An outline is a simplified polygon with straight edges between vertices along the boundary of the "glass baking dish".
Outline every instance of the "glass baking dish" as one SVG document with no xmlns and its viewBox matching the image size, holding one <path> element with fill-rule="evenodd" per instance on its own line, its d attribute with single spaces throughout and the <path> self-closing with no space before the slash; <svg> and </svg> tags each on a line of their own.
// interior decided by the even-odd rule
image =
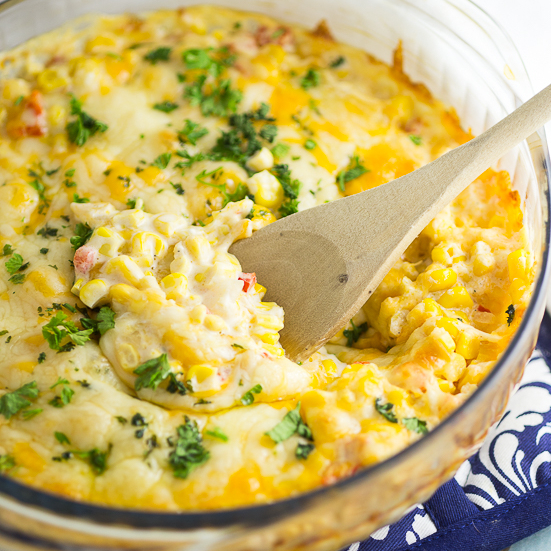
<svg viewBox="0 0 551 551">
<path fill-rule="evenodd" d="M 538 268 L 533 297 L 517 334 L 489 376 L 467 402 L 427 436 L 395 456 L 335 484 L 282 501 L 240 509 L 175 514 L 107 508 L 68 500 L 0 476 L 0 548 L 5 551 L 53 549 L 81 551 L 116 549 L 159 551 L 308 550 L 334 550 L 366 536 L 382 525 L 394 521 L 412 504 L 427 499 L 478 447 L 490 427 L 501 415 L 534 347 L 544 307 L 549 268 L 548 262 L 549 230 L 548 150 L 543 129 L 503 158 L 498 167 L 508 170 L 521 197 L 532 249 Z M 402 39 L 406 74 L 426 85 L 435 96 L 455 107 L 464 125 L 478 135 L 532 95 L 532 90 L 519 55 L 502 29 L 470 0 L 315 0 L 217 0 L 218 4 L 272 15 L 288 21 L 313 26 L 324 17 L 338 40 L 352 44 L 389 63 L 398 42 Z M 183 0 L 8 0 L 0 3 L 0 50 L 7 49 L 84 14 L 175 8 L 197 3 Z"/>
</svg>

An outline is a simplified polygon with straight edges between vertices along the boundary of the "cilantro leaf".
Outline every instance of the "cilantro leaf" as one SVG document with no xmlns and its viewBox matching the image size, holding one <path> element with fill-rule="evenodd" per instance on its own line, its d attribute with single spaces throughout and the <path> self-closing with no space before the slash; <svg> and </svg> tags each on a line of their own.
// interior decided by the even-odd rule
<svg viewBox="0 0 551 551">
<path fill-rule="evenodd" d="M 274 157 L 281 158 L 285 157 L 289 152 L 290 150 L 290 146 L 281 142 L 277 144 L 271 149 L 271 151 L 274 156 Z"/>
<path fill-rule="evenodd" d="M 45 187 L 43 183 L 38 180 L 38 178 L 28 183 L 34 189 L 38 192 L 40 204 L 39 205 L 39 214 L 43 214 L 43 213 L 50 205 L 49 201 L 45 195 Z M 37 174 L 33 172 L 33 174 Z"/>
<path fill-rule="evenodd" d="M 410 135 L 409 137 L 412 142 L 416 145 L 418 146 L 422 144 L 422 137 L 418 135 Z"/>
<path fill-rule="evenodd" d="M 308 90 L 314 87 L 318 87 L 321 82 L 321 75 L 318 69 L 313 68 L 309 68 L 305 75 L 301 80 L 300 85 L 304 90 Z"/>
<path fill-rule="evenodd" d="M 22 256 L 14 252 L 12 256 L 5 264 L 5 266 L 9 274 L 14 274 L 20 270 L 24 263 Z"/>
<path fill-rule="evenodd" d="M 242 92 L 231 88 L 231 81 L 228 79 L 222 80 L 210 87 L 210 91 L 206 91 L 204 87 L 206 76 L 201 74 L 196 82 L 190 85 L 186 86 L 183 97 L 187 98 L 192 106 L 200 106 L 203 116 L 216 116 L 223 117 L 235 112 L 242 99 Z"/>
<path fill-rule="evenodd" d="M 211 430 L 207 430 L 206 429 L 205 434 L 213 438 L 221 440 L 224 442 L 228 442 L 229 440 L 228 436 L 218 427 L 216 427 Z"/>
<path fill-rule="evenodd" d="M 171 159 L 172 155 L 172 154 L 168 152 L 169 153 L 164 153 L 158 156 L 151 164 L 151 166 L 154 166 L 160 169 L 166 169 Z"/>
<path fill-rule="evenodd" d="M 93 229 L 86 223 L 77 223 L 75 229 L 75 236 L 71 237 L 70 242 L 74 250 L 76 250 L 85 244 L 91 237 L 93 233 Z"/>
<path fill-rule="evenodd" d="M 57 441 L 61 444 L 66 444 L 70 445 L 70 441 L 69 439 L 64 433 L 55 431 L 54 434 L 55 437 Z"/>
<path fill-rule="evenodd" d="M 304 145 L 305 149 L 310 150 L 311 150 L 315 149 L 317 145 L 315 141 L 311 139 L 307 139 Z"/>
<path fill-rule="evenodd" d="M 37 398 L 39 393 L 36 382 L 32 381 L 13 391 L 5 394 L 0 398 L 0 413 L 7 419 L 9 419 L 20 411 L 28 407 L 31 403 L 31 401 Z"/>
<path fill-rule="evenodd" d="M 5 244 L 3 247 L 3 251 L 1 255 L 2 256 L 8 256 L 12 254 L 14 250 L 10 244 Z"/>
<path fill-rule="evenodd" d="M 43 412 L 43 408 L 38 408 L 34 409 L 30 409 L 32 410 L 27 409 L 23 410 L 22 415 L 24 420 L 28 420 Z"/>
<path fill-rule="evenodd" d="M 3 473 L 2 474 L 7 472 L 16 466 L 16 464 L 15 460 L 12 456 L 5 454 L 7 455 L 0 455 L 0 473 Z"/>
<path fill-rule="evenodd" d="M 184 195 L 185 193 L 185 191 L 180 183 L 178 183 L 174 184 L 173 182 L 169 182 L 170 184 L 178 195 Z"/>
<path fill-rule="evenodd" d="M 62 408 L 70 403 L 72 398 L 74 394 L 74 390 L 73 390 L 67 386 L 63 386 L 61 391 L 61 395 L 57 395 L 51 400 L 48 403 L 54 407 L 58 408 Z"/>
<path fill-rule="evenodd" d="M 360 164 L 359 157 L 357 156 L 353 156 L 351 164 L 353 165 L 349 169 L 341 171 L 337 176 L 338 186 L 341 192 L 344 193 L 345 191 L 345 184 L 361 176 L 370 171 Z"/>
<path fill-rule="evenodd" d="M 25 274 L 18 273 L 13 275 L 7 280 L 14 284 L 21 284 L 24 282 L 25 278 Z"/>
<path fill-rule="evenodd" d="M 66 128 L 68 135 L 70 141 L 79 147 L 85 144 L 88 139 L 96 134 L 97 132 L 104 133 L 108 128 L 107 124 L 97 120 L 82 110 L 82 103 L 73 95 L 71 95 L 70 103 L 71 109 L 71 114 L 77 117 L 76 119 L 66 124 Z"/>
<path fill-rule="evenodd" d="M 299 443 L 295 451 L 295 455 L 297 459 L 306 459 L 309 455 L 315 448 L 314 444 L 310 443 Z"/>
<path fill-rule="evenodd" d="M 165 113 L 169 113 L 173 111 L 178 108 L 178 104 L 169 101 L 165 101 L 163 102 L 154 104 L 153 107 L 155 109 L 161 111 Z"/>
<path fill-rule="evenodd" d="M 262 386 L 259 384 L 257 384 L 253 387 L 243 395 L 240 401 L 245 406 L 251 405 L 255 401 L 254 394 L 260 394 L 262 391 Z"/>
<path fill-rule="evenodd" d="M 185 425 L 180 425 L 177 429 L 177 439 L 173 450 L 169 455 L 169 463 L 173 470 L 174 477 L 182 479 L 186 479 L 193 470 L 208 460 L 210 456 L 209 451 L 202 445 L 202 438 L 195 421 L 189 419 L 189 417 L 185 416 Z"/>
<path fill-rule="evenodd" d="M 157 389 L 161 382 L 168 378 L 171 370 L 166 353 L 158 357 L 149 360 L 142 364 L 133 371 L 138 377 L 135 382 L 135 388 L 137 391 L 143 388 L 152 388 L 153 390 Z"/>
<path fill-rule="evenodd" d="M 87 451 L 74 451 L 68 452 L 72 455 L 80 459 L 87 461 L 96 475 L 102 475 L 107 468 L 107 460 L 111 450 L 111 444 L 107 452 L 100 452 L 97 448 Z"/>
<path fill-rule="evenodd" d="M 90 201 L 90 199 L 85 197 L 81 197 L 76 193 L 74 193 L 73 196 L 73 202 L 76 203 L 89 203 Z"/>
<path fill-rule="evenodd" d="M 407 429 L 420 434 L 426 434 L 429 432 L 428 430 L 426 421 L 421 420 L 415 417 L 409 418 L 403 418 L 402 423 Z"/>
<path fill-rule="evenodd" d="M 273 143 L 277 135 L 277 130 L 278 132 L 277 126 L 276 126 L 272 124 L 267 124 L 259 131 L 259 135 L 264 139 L 270 143 Z"/>
<path fill-rule="evenodd" d="M 392 423 L 397 423 L 398 421 L 396 415 L 392 411 L 395 405 L 389 402 L 382 404 L 382 399 L 378 397 L 375 401 L 375 407 L 376 411 L 382 415 L 387 420 Z"/>
<path fill-rule="evenodd" d="M 352 330 L 346 329 L 343 331 L 343 335 L 347 338 L 347 346 L 351 348 L 353 344 L 357 342 L 362 334 L 367 331 L 368 327 L 367 321 L 357 326 L 354 324 L 353 320 L 349 320 L 352 326 Z"/>
<path fill-rule="evenodd" d="M 506 310 L 505 312 L 507 315 L 507 323 L 509 327 L 512 323 L 515 317 L 515 308 L 513 304 L 510 304 Z"/>
<path fill-rule="evenodd" d="M 67 337 L 76 345 L 83 345 L 90 340 L 90 336 L 93 332 L 93 329 L 89 329 L 79 330 L 75 323 L 67 319 L 67 315 L 59 310 L 42 329 L 42 333 L 45 339 L 48 343 L 51 349 L 61 352 L 72 349 L 71 342 L 61 345 L 62 341 Z"/>
<path fill-rule="evenodd" d="M 187 141 L 193 145 L 196 145 L 197 140 L 209 133 L 209 132 L 206 128 L 202 127 L 197 123 L 195 123 L 188 119 L 185 120 L 185 126 L 182 130 L 178 132 L 178 137 L 180 141 L 185 142 Z"/>
<path fill-rule="evenodd" d="M 300 436 L 309 440 L 313 440 L 312 434 L 310 429 L 303 421 L 300 415 L 300 401 L 295 408 L 287 413 L 280 422 L 271 430 L 265 433 L 267 435 L 277 444 L 286 440 L 296 433 Z"/>
<path fill-rule="evenodd" d="M 97 316 L 98 326 L 98 330 L 102 336 L 109 330 L 115 327 L 115 313 L 109 306 L 103 306 L 100 310 Z"/>
<path fill-rule="evenodd" d="M 148 52 L 144 57 L 144 59 L 154 65 L 160 61 L 169 61 L 172 48 L 168 47 L 160 47 L 155 49 Z"/>
<path fill-rule="evenodd" d="M 333 68 L 337 68 L 344 64 L 346 60 L 343 56 L 339 56 L 333 60 L 330 64 L 330 67 Z"/>
</svg>

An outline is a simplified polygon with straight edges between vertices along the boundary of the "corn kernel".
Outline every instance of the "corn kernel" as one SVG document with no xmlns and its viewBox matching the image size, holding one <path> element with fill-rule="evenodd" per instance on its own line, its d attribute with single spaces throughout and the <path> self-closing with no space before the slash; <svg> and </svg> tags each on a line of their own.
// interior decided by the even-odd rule
<svg viewBox="0 0 551 551">
<path fill-rule="evenodd" d="M 254 287 L 254 291 L 259 294 L 263 294 L 262 295 L 266 293 L 266 288 L 260 284 L 258 283 L 256 283 Z"/>
<path fill-rule="evenodd" d="M 266 351 L 275 356 L 280 357 L 284 356 L 284 350 L 280 347 L 274 346 L 276 345 L 266 344 L 261 345 L 263 346 L 263 347 Z"/>
<path fill-rule="evenodd" d="M 157 230 L 162 234 L 167 237 L 172 237 L 177 227 L 176 221 L 174 216 L 170 214 L 161 215 L 154 219 L 154 225 Z"/>
<path fill-rule="evenodd" d="M 226 326 L 225 322 L 220 316 L 212 314 L 205 315 L 204 323 L 205 327 L 210 330 L 215 331 L 222 331 Z"/>
<path fill-rule="evenodd" d="M 132 370 L 138 366 L 139 362 L 139 355 L 135 347 L 128 343 L 121 343 L 116 347 L 115 352 L 116 356 L 123 369 L 128 370 Z"/>
<path fill-rule="evenodd" d="M 451 318 L 443 317 L 445 318 L 438 319 L 436 323 L 437 327 L 445 329 L 453 338 L 457 337 L 459 330 L 456 326 L 456 320 Z"/>
<path fill-rule="evenodd" d="M 400 406 L 407 398 L 407 392 L 401 389 L 397 388 L 388 392 L 387 395 L 388 402 L 395 404 L 396 406 Z"/>
<path fill-rule="evenodd" d="M 71 292 L 76 295 L 78 296 L 78 294 L 83 285 L 84 281 L 82 278 L 77 280 L 76 280 L 71 289 Z"/>
<path fill-rule="evenodd" d="M 478 356 L 480 343 L 479 338 L 475 336 L 471 336 L 466 333 L 462 333 L 459 338 L 457 343 L 456 352 L 462 356 L 467 360 L 476 358 Z"/>
<path fill-rule="evenodd" d="M 444 379 L 437 378 L 437 380 L 439 387 L 443 392 L 450 393 L 454 393 L 455 391 L 455 387 L 454 383 Z"/>
<path fill-rule="evenodd" d="M 494 256 L 491 254 L 480 254 L 474 257 L 473 266 L 473 273 L 479 277 L 484 275 L 490 272 L 494 268 L 495 262 Z"/>
<path fill-rule="evenodd" d="M 279 334 L 274 332 L 266 332 L 266 333 L 255 335 L 263 342 L 269 344 L 275 345 L 279 340 Z"/>
<path fill-rule="evenodd" d="M 270 169 L 274 166 L 274 158 L 272 152 L 268 148 L 264 147 L 248 159 L 246 163 L 247 167 L 253 171 L 258 172 L 265 170 Z"/>
<path fill-rule="evenodd" d="M 110 289 L 110 297 L 115 300 L 124 304 L 128 304 L 142 300 L 143 296 L 143 293 L 135 288 L 127 284 L 115 284 Z"/>
<path fill-rule="evenodd" d="M 511 281 L 518 278 L 526 279 L 527 275 L 528 267 L 528 253 L 524 249 L 520 249 L 513 252 L 508 255 L 508 259 L 509 276 Z"/>
<path fill-rule="evenodd" d="M 113 224 L 124 228 L 137 229 L 146 218 L 147 215 L 140 209 L 136 208 L 137 209 L 123 211 L 115 215 L 112 219 Z"/>
<path fill-rule="evenodd" d="M 510 294 L 512 299 L 514 303 L 518 303 L 521 301 L 522 297 L 526 291 L 527 287 L 525 281 L 519 278 L 517 278 L 512 281 L 510 289 Z"/>
<path fill-rule="evenodd" d="M 256 314 L 253 320 L 253 322 L 267 329 L 278 331 L 283 328 L 283 321 L 276 316 L 264 314 Z"/>
<path fill-rule="evenodd" d="M 198 282 L 200 283 L 204 281 L 206 276 L 205 275 L 204 273 L 199 273 L 195 275 L 194 279 Z"/>
<path fill-rule="evenodd" d="M 39 74 L 37 78 L 37 84 L 41 90 L 47 93 L 67 85 L 67 80 L 63 77 L 54 69 L 46 69 Z"/>
<path fill-rule="evenodd" d="M 454 310 L 450 313 L 453 314 L 454 319 L 455 318 L 461 318 L 461 321 L 468 324 L 469 323 L 469 319 L 467 315 L 463 312 L 459 310 Z"/>
<path fill-rule="evenodd" d="M 134 254 L 152 253 L 157 256 L 162 254 L 166 249 L 166 245 L 162 238 L 150 232 L 144 232 L 140 232 L 135 235 L 132 240 L 132 250 Z"/>
<path fill-rule="evenodd" d="M 453 248 L 446 245 L 440 245 L 436 247 L 431 251 L 431 257 L 434 262 L 439 263 L 445 265 L 449 265 L 452 263 L 453 255 Z"/>
<path fill-rule="evenodd" d="M 194 378 L 200 384 L 213 375 L 217 372 L 216 368 L 206 365 L 192 365 L 186 374 L 186 380 L 190 380 Z"/>
<path fill-rule="evenodd" d="M 255 198 L 255 203 L 265 207 L 273 207 L 281 203 L 283 199 L 283 189 L 276 177 L 266 170 L 263 170 L 250 177 L 247 181 L 248 188 Z"/>
<path fill-rule="evenodd" d="M 331 375 L 336 375 L 337 371 L 337 367 L 335 362 L 332 360 L 327 359 L 321 361 L 321 365 L 322 365 L 326 373 L 333 374 Z"/>
<path fill-rule="evenodd" d="M 98 279 L 94 279 L 82 286 L 79 294 L 82 301 L 85 305 L 93 309 L 101 300 L 105 298 L 108 292 L 108 287 L 106 283 L 102 280 Z"/>
<path fill-rule="evenodd" d="M 125 255 L 122 255 L 111 259 L 105 264 L 105 272 L 108 274 L 116 273 L 120 275 L 128 282 L 133 285 L 138 285 L 140 281 L 144 278 L 144 274 L 137 264 L 129 257 Z"/>
<path fill-rule="evenodd" d="M 67 112 L 63 106 L 59 105 L 54 105 L 48 109 L 48 121 L 52 126 L 56 126 L 60 124 L 65 120 Z"/>
<path fill-rule="evenodd" d="M 472 307 L 474 303 L 465 287 L 461 286 L 457 286 L 448 290 L 438 299 L 438 303 L 446 308 L 468 308 Z"/>
<path fill-rule="evenodd" d="M 186 245 L 189 251 L 196 260 L 203 262 L 207 260 L 209 253 L 211 253 L 212 249 L 207 239 L 203 234 L 200 234 L 195 236 L 189 236 L 186 240 Z"/>
<path fill-rule="evenodd" d="M 426 274 L 426 279 L 429 291 L 431 292 L 443 290 L 451 288 L 455 284 L 457 280 L 457 276 L 456 272 L 450 269 L 447 268 L 443 269 L 437 269 L 430 272 Z"/>
<path fill-rule="evenodd" d="M 204 320 L 207 314 L 207 309 L 205 305 L 198 305 L 192 309 L 189 315 L 190 316 L 190 320 L 195 323 L 203 323 Z"/>
<path fill-rule="evenodd" d="M 353 364 L 346 366 L 342 372 L 342 375 L 345 375 L 347 373 L 357 372 L 358 371 L 364 367 L 364 364 L 360 363 L 353 363 Z"/>
<path fill-rule="evenodd" d="M 443 315 L 443 311 L 439 304 L 433 299 L 431 298 L 427 298 L 423 300 L 423 301 L 425 309 L 425 312 L 430 314 L 433 315 Z"/>
</svg>

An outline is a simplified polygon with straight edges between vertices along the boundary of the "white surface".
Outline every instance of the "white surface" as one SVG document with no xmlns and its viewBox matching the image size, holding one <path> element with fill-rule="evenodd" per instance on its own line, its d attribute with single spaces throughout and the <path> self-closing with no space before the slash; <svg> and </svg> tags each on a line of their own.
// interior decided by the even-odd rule
<svg viewBox="0 0 551 551">
<path fill-rule="evenodd" d="M 500 23 L 511 36 L 519 51 L 524 61 L 535 91 L 539 91 L 551 83 L 551 33 L 549 27 L 551 20 L 551 0 L 475 0 L 477 4 L 487 11 L 494 19 Z M 520 542 L 511 547 L 510 551 L 548 551 L 551 547 L 551 526 L 535 535 Z M 547 138 L 551 138 L 551 124 L 547 124 L 546 128 Z"/>
</svg>

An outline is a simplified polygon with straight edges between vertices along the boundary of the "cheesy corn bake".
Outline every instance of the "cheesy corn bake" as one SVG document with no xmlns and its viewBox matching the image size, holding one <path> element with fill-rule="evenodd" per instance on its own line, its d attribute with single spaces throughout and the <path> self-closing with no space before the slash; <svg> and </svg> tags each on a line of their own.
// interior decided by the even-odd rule
<svg viewBox="0 0 551 551">
<path fill-rule="evenodd" d="M 428 225 L 345 329 L 302 364 L 290 361 L 278 341 L 285 314 L 279 305 L 262 300 L 267 289 L 228 252 L 230 245 L 279 218 L 397 179 L 470 139 L 452 111 L 402 74 L 399 48 L 391 68 L 358 50 L 335 42 L 324 22 L 312 32 L 257 14 L 200 6 L 146 14 L 85 18 L 0 55 L 0 445 L 0 472 L 30 485 L 74 499 L 110 505 L 175 511 L 233 507 L 279 499 L 330 483 L 393 455 L 431 430 L 473 392 L 506 347 L 528 303 L 534 268 L 523 227 L 521 204 L 506 172 L 487 171 Z"/>
</svg>

